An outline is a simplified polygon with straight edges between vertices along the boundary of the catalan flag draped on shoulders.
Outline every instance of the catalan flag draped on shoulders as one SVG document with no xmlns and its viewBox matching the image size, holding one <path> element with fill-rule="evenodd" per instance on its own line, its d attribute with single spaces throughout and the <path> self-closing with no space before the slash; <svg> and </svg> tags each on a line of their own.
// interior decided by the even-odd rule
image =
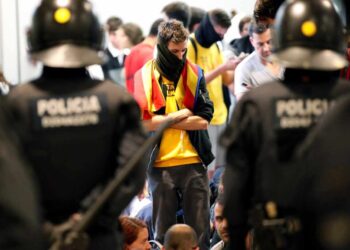
<svg viewBox="0 0 350 250">
<path fill-rule="evenodd" d="M 166 103 L 159 80 L 160 80 L 160 74 L 156 68 L 154 60 L 149 60 L 144 66 L 135 76 L 135 84 L 136 85 L 134 96 L 140 107 L 142 112 L 142 118 L 146 120 L 151 118 L 152 114 L 165 107 Z M 199 88 L 199 83 L 203 74 L 201 69 L 197 66 L 186 60 L 185 65 L 176 86 L 175 97 L 180 109 L 185 107 L 193 111 L 198 96 Z"/>
<path fill-rule="evenodd" d="M 203 94 L 207 94 L 206 89 L 203 91 L 200 87 L 205 88 L 205 83 L 201 86 L 204 77 L 202 69 L 198 66 L 186 60 L 180 73 L 177 82 L 173 82 L 162 75 L 159 71 L 156 64 L 156 60 L 149 60 L 135 75 L 135 83 L 134 96 L 140 107 L 142 114 L 142 119 L 145 120 L 151 119 L 153 115 L 159 114 L 163 109 L 165 114 L 186 108 L 192 111 L 194 115 L 198 115 L 210 121 L 212 117 L 213 109 L 212 103 L 207 96 L 203 98 Z M 214 158 L 211 152 L 211 145 L 206 130 L 182 131 L 169 128 L 164 134 L 158 156 L 155 162 L 155 167 L 168 167 L 202 162 L 206 165 L 210 163 Z M 184 139 L 185 151 L 182 146 L 177 145 L 168 145 L 176 135 Z M 174 84 L 174 89 L 169 88 L 169 83 Z M 164 90 L 161 86 L 168 85 Z M 166 138 L 167 144 L 163 143 Z"/>
</svg>

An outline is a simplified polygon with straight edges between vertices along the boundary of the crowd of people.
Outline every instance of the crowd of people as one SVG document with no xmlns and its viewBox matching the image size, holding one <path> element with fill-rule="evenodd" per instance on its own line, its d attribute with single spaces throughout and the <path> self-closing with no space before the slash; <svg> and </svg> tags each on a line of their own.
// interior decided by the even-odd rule
<svg viewBox="0 0 350 250">
<path fill-rule="evenodd" d="M 177 250 L 201 249 L 205 250 L 350 249 L 350 203 L 347 195 L 350 179 L 347 129 L 349 125 L 350 90 L 348 60 L 350 37 L 350 4 L 345 0 L 256 0 L 251 16 L 241 16 L 237 26 L 240 36 L 224 41 L 235 17 L 222 9 L 205 10 L 177 0 L 162 8 L 163 18 L 155 19 L 146 37 L 137 22 L 125 22 L 117 16 L 109 17 L 103 30 L 89 0 L 71 1 L 43 0 L 35 11 L 27 36 L 30 59 L 43 63 L 43 69 L 39 78 L 12 86 L 1 73 L 0 82 L 1 103 L 0 122 L 1 154 L 0 174 L 0 250 L 117 250 L 148 250 L 152 249 Z"/>
</svg>

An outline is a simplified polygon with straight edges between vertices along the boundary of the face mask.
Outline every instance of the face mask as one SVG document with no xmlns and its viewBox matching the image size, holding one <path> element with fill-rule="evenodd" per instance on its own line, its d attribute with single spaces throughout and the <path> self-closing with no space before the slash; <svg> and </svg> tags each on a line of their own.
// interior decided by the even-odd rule
<svg viewBox="0 0 350 250">
<path fill-rule="evenodd" d="M 181 74 L 183 68 L 185 64 L 186 57 L 186 53 L 184 54 L 182 59 L 180 60 L 177 56 L 170 52 L 166 45 L 162 44 L 164 43 L 159 43 L 157 46 L 158 51 L 156 61 L 156 67 L 158 71 L 168 79 L 171 81 L 176 82 L 179 78 Z"/>
<path fill-rule="evenodd" d="M 213 44 L 218 41 L 221 41 L 222 39 L 216 32 L 211 22 L 208 14 L 206 14 L 206 15 L 201 22 L 199 27 L 195 32 L 195 36 L 197 40 L 200 45 L 206 48 L 208 48 Z"/>
</svg>

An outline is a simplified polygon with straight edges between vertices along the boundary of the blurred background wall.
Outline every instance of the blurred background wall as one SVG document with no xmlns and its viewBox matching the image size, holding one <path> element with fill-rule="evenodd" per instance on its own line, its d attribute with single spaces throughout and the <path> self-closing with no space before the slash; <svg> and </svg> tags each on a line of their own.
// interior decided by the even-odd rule
<svg viewBox="0 0 350 250">
<path fill-rule="evenodd" d="M 34 64 L 30 60 L 27 54 L 26 49 L 27 45 L 26 40 L 26 31 L 30 24 L 33 11 L 40 2 L 40 0 L 0 0 L 0 66 L 10 82 L 15 83 L 26 81 L 35 77 L 39 74 L 41 69 L 40 65 Z M 173 1 L 171 0 L 153 0 L 149 1 L 135 0 L 91 0 L 94 6 L 95 12 L 99 17 L 102 25 L 112 15 L 121 17 L 124 22 L 135 22 L 141 26 L 146 35 L 151 24 L 156 18 L 162 17 L 160 12 L 164 5 Z M 252 14 L 252 9 L 256 0 L 183 0 L 191 6 L 196 6 L 208 10 L 219 8 L 225 9 L 229 14 L 233 8 L 239 13 Z"/>
</svg>

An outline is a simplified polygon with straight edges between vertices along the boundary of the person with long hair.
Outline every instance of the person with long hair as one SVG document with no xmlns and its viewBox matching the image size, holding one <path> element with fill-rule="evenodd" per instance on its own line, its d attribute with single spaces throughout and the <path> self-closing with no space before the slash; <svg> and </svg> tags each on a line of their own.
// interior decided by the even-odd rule
<svg viewBox="0 0 350 250">
<path fill-rule="evenodd" d="M 142 221 L 133 217 L 121 216 L 119 219 L 120 224 L 122 231 L 124 241 L 122 249 L 125 250 L 136 250 L 134 249 L 141 250 L 150 250 L 151 246 L 148 240 L 148 232 L 147 225 Z"/>
</svg>

